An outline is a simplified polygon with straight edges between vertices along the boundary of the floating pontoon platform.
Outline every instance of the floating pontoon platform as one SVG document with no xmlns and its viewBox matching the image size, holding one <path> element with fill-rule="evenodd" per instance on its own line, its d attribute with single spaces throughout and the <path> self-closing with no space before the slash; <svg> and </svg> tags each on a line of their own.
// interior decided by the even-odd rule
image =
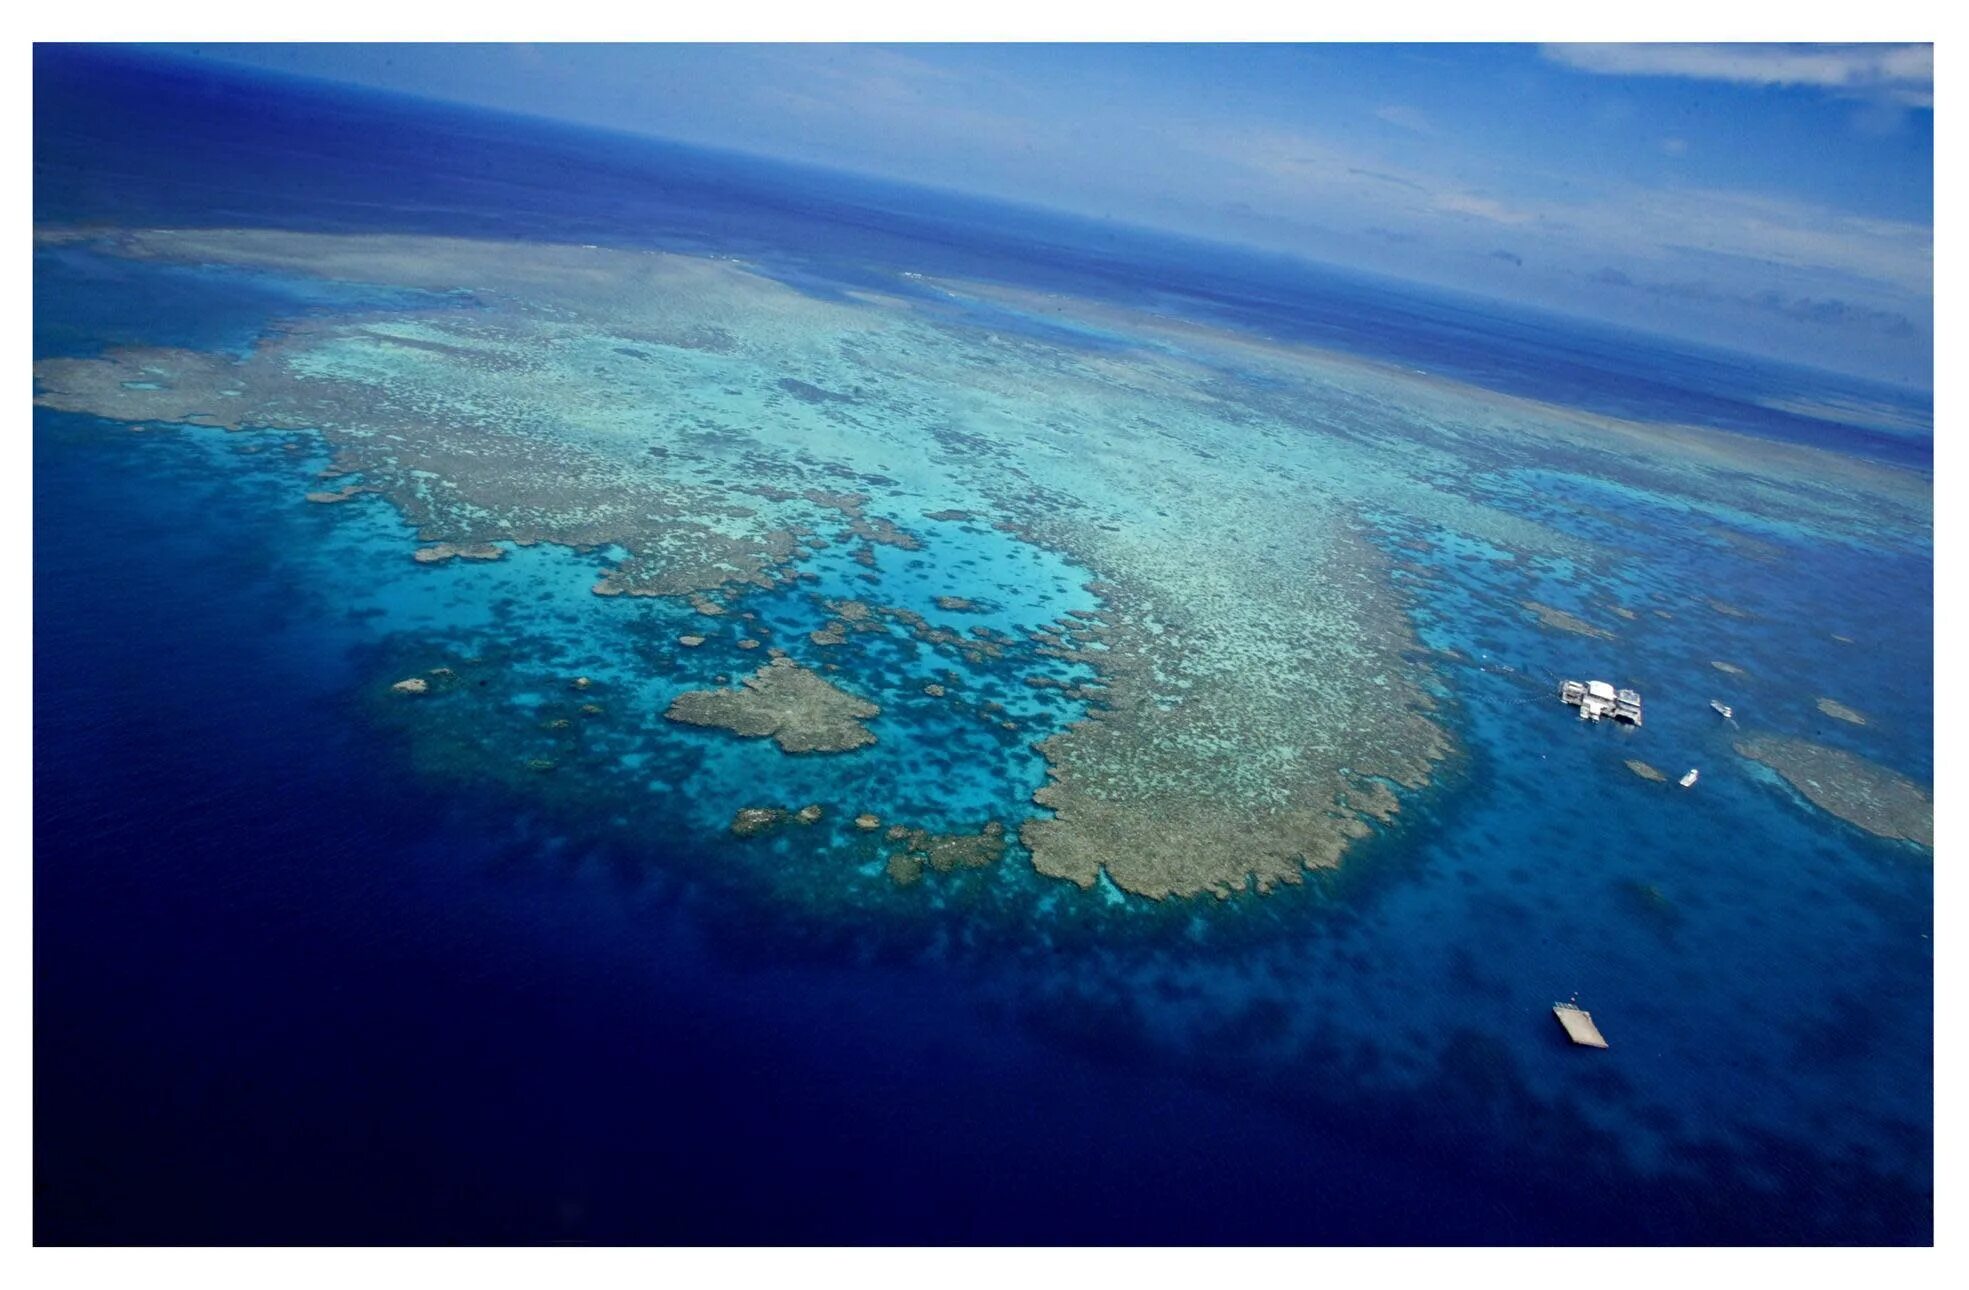
<svg viewBox="0 0 1969 1290">
<path fill-rule="evenodd" d="M 1638 726 L 1642 725 L 1642 702 L 1639 693 L 1629 688 L 1616 689 L 1611 683 L 1598 680 L 1590 681 L 1566 680 L 1561 683 L 1560 696 L 1562 703 L 1578 707 L 1580 720 L 1597 721 L 1609 716 L 1616 722 Z"/>
<path fill-rule="evenodd" d="M 1606 1049 L 1609 1045 L 1596 1026 L 1590 1014 L 1573 1003 L 1555 1003 L 1553 1012 L 1575 1045 Z"/>
</svg>

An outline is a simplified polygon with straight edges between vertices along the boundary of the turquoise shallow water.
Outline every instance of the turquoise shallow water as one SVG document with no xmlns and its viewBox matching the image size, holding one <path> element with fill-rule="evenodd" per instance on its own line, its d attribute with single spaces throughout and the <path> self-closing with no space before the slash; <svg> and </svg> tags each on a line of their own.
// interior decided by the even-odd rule
<svg viewBox="0 0 1969 1290">
<path fill-rule="evenodd" d="M 383 497 L 305 503 L 329 454 L 316 434 L 127 426 L 36 409 L 37 567 L 37 1220 L 44 1240 L 1926 1240 L 1931 1170 L 1932 856 L 1835 821 L 1729 747 L 1742 730 L 1778 731 L 1845 748 L 1930 783 L 1931 713 L 1932 558 L 1926 526 L 1839 508 L 1770 512 L 1752 479 L 1732 498 L 1691 501 L 1656 472 L 1567 446 L 1436 481 L 1443 522 L 1366 496 L 1359 518 L 1424 649 L 1455 756 L 1334 874 L 1263 899 L 1158 903 L 1042 879 L 1019 860 L 897 889 L 852 813 L 955 831 L 1027 814 L 1046 767 L 1031 745 L 1085 715 L 1085 701 L 1025 680 L 1087 681 L 1090 669 L 1023 649 L 975 661 L 896 626 L 814 649 L 828 599 L 868 596 L 951 631 L 1021 634 L 1097 604 L 1088 567 L 978 521 L 941 520 L 933 453 L 897 459 L 879 512 L 922 540 L 919 549 L 833 542 L 793 566 L 803 576 L 705 618 L 680 600 L 592 595 L 619 551 L 506 546 L 499 561 L 415 564 L 411 529 Z M 41 267 L 40 354 L 140 343 L 239 353 L 276 318 L 402 307 L 395 288 L 131 265 L 67 251 Z M 661 717 L 677 693 L 731 682 L 785 647 L 882 707 L 869 749 L 808 759 Z M 1333 392 L 1331 454 L 1289 450 L 1348 480 L 1347 434 L 1411 441 L 1421 463 L 1460 427 L 1364 415 L 1373 384 Z M 1594 675 L 1637 686 L 1649 702 L 1641 731 L 1582 725 L 1552 697 L 1558 677 Z M 734 810 L 824 803 L 823 822 L 748 841 L 727 835 Z M 1565 1045 L 1548 1008 L 1576 991 L 1615 1044 L 1603 1055 Z M 1514 550 L 1508 525 L 1459 529 L 1466 499 L 1585 544 Z M 896 434 L 753 398 L 804 434 Z M 440 665 L 461 684 L 414 709 L 387 687 Z M 1541 628 L 1524 600 L 1575 612 L 1611 640 Z M 1704 774 L 1689 792 L 1634 776 L 1624 759 Z M 1867 714 L 1863 728 L 1822 716 L 1821 694 Z M 947 325 L 1009 329 L 1010 304 Z M 1212 425 L 1204 451 L 1238 451 L 1236 433 Z M 1051 484 L 1088 446 L 1064 436 Z"/>
</svg>

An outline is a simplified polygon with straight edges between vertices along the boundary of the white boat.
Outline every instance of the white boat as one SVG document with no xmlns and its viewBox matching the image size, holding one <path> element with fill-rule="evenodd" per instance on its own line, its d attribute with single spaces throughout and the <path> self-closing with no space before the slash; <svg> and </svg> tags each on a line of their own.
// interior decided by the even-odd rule
<svg viewBox="0 0 1969 1290">
<path fill-rule="evenodd" d="M 1732 707 L 1721 702 L 1722 701 L 1711 699 L 1710 706 L 1724 718 L 1729 719 L 1733 718 L 1733 711 Z"/>
<path fill-rule="evenodd" d="M 1687 788 L 1695 784 L 1699 777 L 1699 771 L 1692 767 L 1679 781 L 1680 786 Z"/>
</svg>

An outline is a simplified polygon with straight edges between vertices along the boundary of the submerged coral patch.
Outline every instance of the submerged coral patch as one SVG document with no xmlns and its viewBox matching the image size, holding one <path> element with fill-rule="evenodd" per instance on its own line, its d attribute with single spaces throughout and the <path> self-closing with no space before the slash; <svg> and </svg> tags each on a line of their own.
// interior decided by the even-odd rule
<svg viewBox="0 0 1969 1290">
<path fill-rule="evenodd" d="M 1715 612 L 1723 616 L 1741 619 L 1748 619 L 1752 617 L 1750 613 L 1740 607 L 1713 597 L 1704 597 L 1704 603 Z"/>
<path fill-rule="evenodd" d="M 1764 734 L 1739 741 L 1733 746 L 1740 755 L 1769 767 L 1817 807 L 1880 837 L 1910 841 L 1933 848 L 1933 803 L 1927 792 L 1909 778 L 1850 752 L 1796 738 Z"/>
<path fill-rule="evenodd" d="M 1523 607 L 1534 614 L 1542 625 L 1557 630 L 1598 639 L 1614 640 L 1614 634 L 1587 621 L 1568 611 L 1535 601 L 1526 600 L 1521 602 Z"/>
<path fill-rule="evenodd" d="M 743 838 L 752 837 L 776 828 L 788 819 L 787 812 L 777 807 L 743 807 L 735 813 L 730 828 L 732 835 Z"/>
<path fill-rule="evenodd" d="M 1850 724 L 1863 726 L 1869 724 L 1865 714 L 1835 700 L 1825 697 L 1819 697 L 1816 701 L 1817 708 L 1826 715 Z"/>
</svg>

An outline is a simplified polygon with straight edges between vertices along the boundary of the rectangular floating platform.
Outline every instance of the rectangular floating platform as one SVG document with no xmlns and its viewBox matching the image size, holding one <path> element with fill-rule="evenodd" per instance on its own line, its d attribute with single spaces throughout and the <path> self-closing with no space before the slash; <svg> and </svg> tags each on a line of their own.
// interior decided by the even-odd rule
<svg viewBox="0 0 1969 1290">
<path fill-rule="evenodd" d="M 1606 1049 L 1609 1045 L 1592 1020 L 1591 1014 L 1570 1003 L 1554 1004 L 1553 1012 L 1575 1045 Z"/>
<path fill-rule="evenodd" d="M 1617 722 L 1639 727 L 1642 723 L 1642 701 L 1638 692 L 1627 688 L 1617 689 L 1608 682 L 1567 680 L 1561 683 L 1560 696 L 1562 703 L 1578 707 L 1580 719 L 1596 721 L 1608 716 Z"/>
</svg>

